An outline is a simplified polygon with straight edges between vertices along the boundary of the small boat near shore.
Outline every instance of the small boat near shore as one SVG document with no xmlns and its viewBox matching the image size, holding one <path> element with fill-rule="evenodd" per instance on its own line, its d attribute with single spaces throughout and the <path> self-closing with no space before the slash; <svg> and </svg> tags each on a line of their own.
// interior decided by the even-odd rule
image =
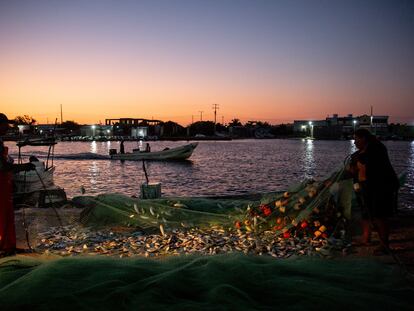
<svg viewBox="0 0 414 311">
<path fill-rule="evenodd" d="M 30 156 L 29 161 L 34 165 L 35 169 L 28 171 L 22 171 L 14 173 L 13 180 L 14 188 L 13 197 L 15 208 L 17 208 L 22 205 L 27 206 L 46 207 L 56 203 L 66 202 L 66 194 L 64 190 L 54 184 L 53 177 L 55 171 L 54 158 L 54 146 L 57 144 L 54 138 L 41 140 L 39 139 L 19 141 L 17 145 L 19 149 L 18 158 L 18 164 L 23 164 L 23 156 L 20 149 L 27 146 L 40 146 L 47 147 L 48 149 L 46 161 L 41 161 L 34 156 Z"/>
<path fill-rule="evenodd" d="M 197 147 L 198 143 L 192 143 L 182 146 L 174 148 L 161 150 L 161 151 L 148 152 L 136 150 L 130 153 L 117 153 L 115 149 L 111 149 L 110 154 L 111 159 L 116 160 L 131 160 L 135 161 L 140 160 L 184 160 L 188 159 L 192 154 L 195 148 Z"/>
</svg>

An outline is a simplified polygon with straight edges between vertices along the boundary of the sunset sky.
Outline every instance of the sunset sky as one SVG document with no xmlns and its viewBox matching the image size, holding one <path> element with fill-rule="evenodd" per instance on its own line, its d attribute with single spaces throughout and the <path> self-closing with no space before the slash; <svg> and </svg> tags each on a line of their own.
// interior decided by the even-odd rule
<svg viewBox="0 0 414 311">
<path fill-rule="evenodd" d="M 372 104 L 375 114 L 391 116 L 391 122 L 414 123 L 414 1 L 331 1 L 264 0 L 146 1 L 108 1 L 100 0 L 40 1 L 0 0 L 0 111 L 11 117 L 26 114 L 31 115 L 41 123 L 52 122 L 60 115 L 60 105 L 63 105 L 64 120 L 74 120 L 80 123 L 96 123 L 107 118 L 130 117 L 170 120 L 185 124 L 201 119 L 199 111 L 203 111 L 203 120 L 213 120 L 213 104 L 219 104 L 218 121 L 234 119 L 267 121 L 273 124 L 293 121 L 295 119 L 318 119 L 334 113 L 355 115 L 369 113 Z"/>
</svg>

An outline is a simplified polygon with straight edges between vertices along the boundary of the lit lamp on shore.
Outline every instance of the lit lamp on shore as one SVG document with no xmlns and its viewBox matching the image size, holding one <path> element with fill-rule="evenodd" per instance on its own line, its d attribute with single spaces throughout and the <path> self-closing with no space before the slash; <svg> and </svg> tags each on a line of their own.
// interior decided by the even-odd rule
<svg viewBox="0 0 414 311">
<path fill-rule="evenodd" d="M 91 128 L 93 132 L 92 133 L 93 135 L 91 136 L 95 137 L 95 132 L 96 126 L 94 125 L 92 125 Z"/>
<path fill-rule="evenodd" d="M 312 139 L 313 137 L 313 122 L 311 121 L 309 121 L 310 131 L 310 135 Z"/>
<path fill-rule="evenodd" d="M 353 128 L 354 134 L 356 129 L 357 120 L 353 120 Z"/>
</svg>

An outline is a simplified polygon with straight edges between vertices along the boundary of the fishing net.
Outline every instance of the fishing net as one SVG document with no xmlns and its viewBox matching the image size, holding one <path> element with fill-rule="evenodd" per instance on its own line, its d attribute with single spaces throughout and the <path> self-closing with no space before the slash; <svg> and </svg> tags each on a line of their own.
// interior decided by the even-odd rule
<svg viewBox="0 0 414 311">
<path fill-rule="evenodd" d="M 105 194 L 94 197 L 88 196 L 77 197 L 72 200 L 75 204 L 84 208 L 81 217 L 81 223 L 90 226 L 98 226 L 118 225 L 145 229 L 158 228 L 164 232 L 182 228 L 209 228 L 213 226 L 220 227 L 226 230 L 240 230 L 259 234 L 268 231 L 272 231 L 277 235 L 283 234 L 283 237 L 313 235 L 326 238 L 337 230 L 338 223 L 351 218 L 352 192 L 352 182 L 348 179 L 344 179 L 344 171 L 341 170 L 321 181 L 307 180 L 297 185 L 293 186 L 286 192 L 276 192 L 253 196 L 224 197 L 208 198 L 176 198 L 140 200 L 117 194 Z"/>
<path fill-rule="evenodd" d="M 56 214 L 54 209 L 44 209 L 41 213 L 37 210 L 32 214 L 26 213 L 23 218 L 26 222 L 26 238 L 38 252 L 49 252 L 65 256 L 101 254 L 111 256 L 127 257 L 142 256 L 152 257 L 157 256 L 187 254 L 205 254 L 210 255 L 235 252 L 250 254 L 270 255 L 281 259 L 295 255 L 314 255 L 333 256 L 349 247 L 349 226 L 352 202 L 352 182 L 346 178 L 344 170 L 339 170 L 321 181 L 307 180 L 291 187 L 285 192 L 219 197 L 184 197 L 153 199 L 138 199 L 119 194 L 104 194 L 96 196 L 81 196 L 73 199 L 72 204 L 80 208 L 60 209 Z"/>
<path fill-rule="evenodd" d="M 306 180 L 282 192 L 241 196 L 205 198 L 183 197 L 144 200 L 117 194 L 77 197 L 71 201 L 76 208 L 39 209 L 33 215 L 27 209 L 23 218 L 26 222 L 27 236 L 41 256 L 32 258 L 24 257 L 0 259 L 0 305 L 6 310 L 129 310 L 133 309 L 152 310 L 272 310 L 280 308 L 287 310 L 320 310 L 328 307 L 337 310 L 369 310 L 376 309 L 411 310 L 412 284 L 390 266 L 368 261 L 352 259 L 323 259 L 319 257 L 333 257 L 334 251 L 344 249 L 353 204 L 352 181 L 348 179 L 344 170 L 340 170 L 319 181 Z M 275 260 L 270 256 L 288 259 Z M 269 256 L 251 256 L 256 254 Z"/>
<path fill-rule="evenodd" d="M 280 260 L 274 260 L 268 257 L 233 255 L 220 255 L 218 256 L 187 256 L 173 257 L 163 260 L 149 260 L 144 258 L 118 259 L 104 257 L 66 258 L 57 260 L 17 258 L 0 260 L 0 302 L 2 310 L 278 310 L 412 310 L 413 287 L 390 266 L 361 260 L 326 260 L 303 258 Z"/>
</svg>

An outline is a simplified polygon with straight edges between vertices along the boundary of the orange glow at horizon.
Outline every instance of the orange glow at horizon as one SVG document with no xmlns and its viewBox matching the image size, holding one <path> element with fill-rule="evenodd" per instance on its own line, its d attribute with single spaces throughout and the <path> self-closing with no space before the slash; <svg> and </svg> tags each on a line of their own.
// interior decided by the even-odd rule
<svg viewBox="0 0 414 311">
<path fill-rule="evenodd" d="M 306 82 L 306 77 L 297 80 L 297 84 L 275 77 L 268 80 L 256 77 L 250 77 L 223 75 L 219 78 L 207 70 L 201 74 L 192 70 L 192 68 L 170 67 L 170 71 L 166 71 L 161 68 L 141 64 L 127 68 L 117 67 L 115 63 L 105 62 L 88 62 L 84 60 L 61 62 L 40 58 L 35 61 L 27 61 L 9 62 L 0 75 L 0 111 L 12 118 L 18 115 L 31 115 L 40 123 L 53 123 L 56 117 L 60 122 L 60 105 L 63 105 L 63 120 L 73 120 L 81 124 L 104 123 L 105 118 L 119 118 L 124 117 L 171 120 L 184 125 L 200 120 L 199 111 L 203 111 L 203 120 L 214 120 L 212 104 L 219 104 L 217 119 L 219 123 L 223 118 L 226 124 L 236 117 L 243 122 L 250 120 L 260 120 L 274 124 L 291 122 L 295 119 L 323 119 L 329 114 L 338 113 L 342 116 L 351 112 L 355 115 L 369 113 L 369 102 L 382 106 L 375 114 L 389 114 L 384 105 L 390 96 L 377 95 L 370 98 L 361 93 L 351 97 L 346 89 L 341 90 L 334 86 L 323 89 L 318 81 L 311 85 Z M 382 96 L 384 104 L 378 99 Z"/>
</svg>

